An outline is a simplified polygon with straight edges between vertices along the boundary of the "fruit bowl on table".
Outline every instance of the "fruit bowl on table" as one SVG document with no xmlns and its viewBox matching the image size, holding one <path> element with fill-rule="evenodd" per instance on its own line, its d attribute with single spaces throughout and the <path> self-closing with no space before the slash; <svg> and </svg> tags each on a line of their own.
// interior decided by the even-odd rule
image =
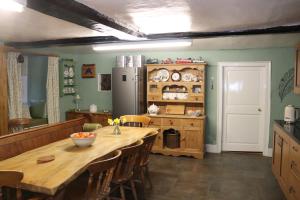
<svg viewBox="0 0 300 200">
<path fill-rule="evenodd" d="M 71 138 L 75 145 L 79 147 L 86 147 L 91 146 L 94 142 L 96 138 L 96 134 L 95 133 L 87 132 L 77 132 L 79 133 L 74 133 L 70 135 Z"/>
</svg>

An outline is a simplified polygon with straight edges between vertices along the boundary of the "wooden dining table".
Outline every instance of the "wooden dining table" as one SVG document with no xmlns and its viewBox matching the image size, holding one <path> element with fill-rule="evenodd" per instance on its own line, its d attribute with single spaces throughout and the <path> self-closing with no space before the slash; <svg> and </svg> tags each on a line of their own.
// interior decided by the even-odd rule
<svg viewBox="0 0 300 200">
<path fill-rule="evenodd" d="M 94 131 L 97 135 L 95 142 L 89 147 L 82 148 L 75 146 L 71 138 L 64 139 L 26 152 L 11 158 L 1 161 L 0 162 L 0 170 L 16 170 L 24 172 L 24 177 L 20 185 L 21 189 L 37 192 L 53 196 L 61 189 L 77 177 L 86 170 L 86 168 L 90 162 L 111 152 L 133 143 L 149 134 L 157 133 L 158 129 L 154 128 L 124 127 L 120 127 L 121 135 L 113 135 L 113 127 L 108 126 Z M 42 156 L 46 156 L 49 155 L 55 155 L 55 160 L 46 163 L 40 164 L 37 163 L 37 159 Z"/>
</svg>

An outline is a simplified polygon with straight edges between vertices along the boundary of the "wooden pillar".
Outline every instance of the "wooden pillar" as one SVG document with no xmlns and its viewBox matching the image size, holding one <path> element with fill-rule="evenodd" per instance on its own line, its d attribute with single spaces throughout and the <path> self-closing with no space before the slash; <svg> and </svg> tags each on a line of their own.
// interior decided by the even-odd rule
<svg viewBox="0 0 300 200">
<path fill-rule="evenodd" d="M 7 73 L 7 61 L 6 63 L 7 56 L 7 52 L 6 52 L 4 47 L 2 46 L 0 46 L 0 136 L 3 135 L 8 134 L 8 92 Z"/>
</svg>

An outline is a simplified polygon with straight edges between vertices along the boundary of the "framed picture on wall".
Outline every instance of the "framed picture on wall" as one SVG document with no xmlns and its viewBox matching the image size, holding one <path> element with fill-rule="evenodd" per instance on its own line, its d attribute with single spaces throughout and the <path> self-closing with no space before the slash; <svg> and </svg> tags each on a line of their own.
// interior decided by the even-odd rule
<svg viewBox="0 0 300 200">
<path fill-rule="evenodd" d="M 95 64 L 83 64 L 82 67 L 82 78 L 95 78 L 96 74 L 96 69 Z"/>
<path fill-rule="evenodd" d="M 98 86 L 98 91 L 111 91 L 111 74 L 100 74 L 96 75 L 98 76 L 98 82 L 97 80 Z"/>
</svg>

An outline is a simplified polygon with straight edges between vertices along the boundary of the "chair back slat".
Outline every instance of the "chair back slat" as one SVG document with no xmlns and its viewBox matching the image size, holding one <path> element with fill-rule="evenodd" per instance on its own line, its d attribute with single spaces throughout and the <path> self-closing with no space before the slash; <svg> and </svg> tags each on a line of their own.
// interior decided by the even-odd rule
<svg viewBox="0 0 300 200">
<path fill-rule="evenodd" d="M 151 118 L 148 117 L 143 115 L 125 115 L 120 117 L 123 122 L 123 119 L 126 119 L 126 123 L 122 125 L 125 125 L 123 126 L 138 127 L 148 127 L 150 122 Z"/>
<path fill-rule="evenodd" d="M 88 188 L 87 186 L 86 195 L 85 194 L 87 200 L 91 194 L 93 189 L 93 185 L 97 186 L 95 192 L 98 199 L 100 199 L 104 198 L 109 194 L 110 190 L 110 185 L 113 175 L 116 166 L 121 155 L 122 154 L 120 150 L 118 150 L 102 158 L 96 160 L 90 163 L 87 169 L 89 173 Z M 94 185 L 94 181 L 97 181 L 96 185 L 95 183 Z"/>
<path fill-rule="evenodd" d="M 122 149 L 122 154 L 119 161 L 114 174 L 113 179 L 114 182 L 121 182 L 127 180 L 128 180 L 132 177 L 134 168 L 140 152 L 143 142 L 144 141 L 140 140 L 139 141 L 130 146 L 126 147 Z"/>
<path fill-rule="evenodd" d="M 140 157 L 140 161 L 139 161 L 142 166 L 148 163 L 149 157 L 150 154 L 154 143 L 157 136 L 157 133 L 154 133 L 144 137 L 143 140 L 144 142 L 141 149 Z"/>
</svg>

